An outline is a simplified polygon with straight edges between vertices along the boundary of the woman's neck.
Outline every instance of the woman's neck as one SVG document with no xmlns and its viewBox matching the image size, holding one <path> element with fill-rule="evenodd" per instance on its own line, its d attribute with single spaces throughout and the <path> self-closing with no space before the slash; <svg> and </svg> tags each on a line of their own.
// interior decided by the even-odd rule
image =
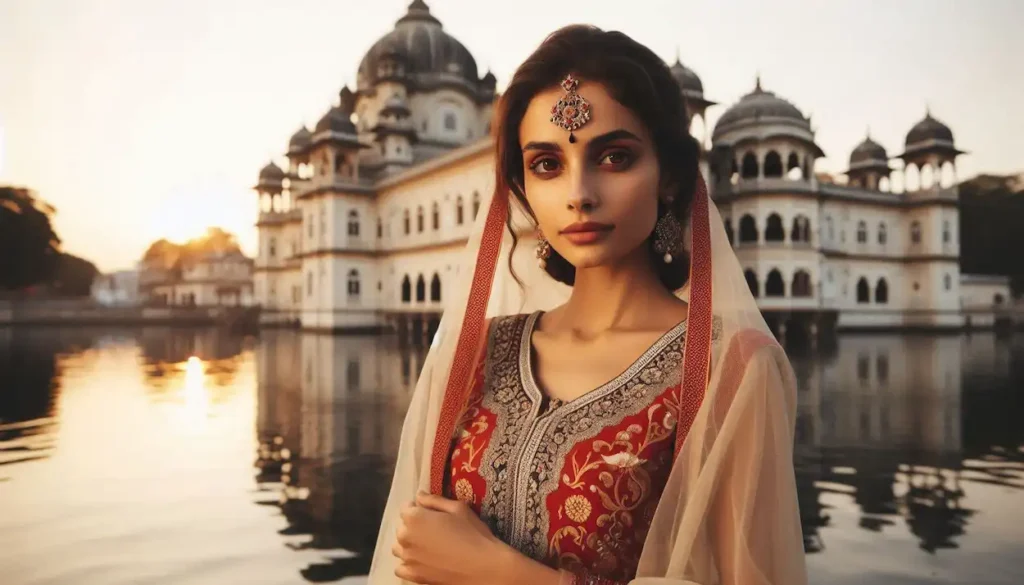
<svg viewBox="0 0 1024 585">
<path fill-rule="evenodd" d="M 569 300 L 560 310 L 557 320 L 559 329 L 569 328 L 581 337 L 597 336 L 610 330 L 643 330 L 660 329 L 678 322 L 685 316 L 685 304 L 666 289 L 654 271 L 647 249 L 643 246 L 617 264 L 577 269 L 573 289 Z"/>
</svg>

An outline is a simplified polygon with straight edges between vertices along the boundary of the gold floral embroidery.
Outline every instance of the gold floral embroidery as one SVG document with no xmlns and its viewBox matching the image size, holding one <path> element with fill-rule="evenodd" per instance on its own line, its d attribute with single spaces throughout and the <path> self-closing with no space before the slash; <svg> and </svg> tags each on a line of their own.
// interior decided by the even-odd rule
<svg viewBox="0 0 1024 585">
<path fill-rule="evenodd" d="M 565 512 L 569 519 L 578 523 L 583 523 L 589 518 L 592 508 L 591 502 L 581 495 L 576 494 L 571 496 L 565 501 L 564 506 Z"/>
<path fill-rule="evenodd" d="M 473 487 L 469 481 L 465 478 L 460 478 L 455 485 L 455 494 L 457 499 L 468 504 L 474 502 L 475 498 Z"/>
<path fill-rule="evenodd" d="M 562 482 L 571 488 L 588 490 L 600 499 L 602 513 L 595 519 L 599 531 L 587 533 L 583 526 L 564 527 L 555 533 L 549 543 L 549 553 L 560 551 L 559 539 L 569 535 L 577 537 L 585 535 L 582 548 L 592 550 L 597 560 L 591 570 L 606 574 L 619 571 L 630 565 L 635 565 L 631 559 L 621 557 L 638 530 L 646 532 L 639 524 L 646 522 L 650 506 L 649 499 L 653 490 L 651 473 L 659 467 L 660 461 L 652 469 L 645 457 L 655 444 L 674 437 L 674 417 L 667 406 L 656 403 L 646 409 L 646 425 L 632 424 L 617 433 L 613 441 L 596 440 L 581 464 L 574 453 L 572 457 L 572 477 L 563 473 Z M 590 500 L 579 494 L 573 494 L 564 501 L 563 508 L 569 520 L 581 525 L 588 519 L 593 510 Z M 597 481 L 585 477 L 586 472 L 598 470 Z M 570 561 L 570 555 L 559 556 L 562 562 Z M 580 513 L 585 503 L 586 514 Z"/>
<path fill-rule="evenodd" d="M 463 449 L 466 449 L 466 460 L 462 462 L 461 467 L 462 471 L 471 473 L 477 471 L 478 465 L 475 461 L 479 458 L 482 453 L 482 449 L 484 442 L 482 439 L 479 444 L 476 441 L 489 427 L 486 417 L 479 414 L 479 407 L 472 407 L 465 418 L 471 419 L 476 417 L 471 424 L 464 427 L 460 434 L 460 444 L 456 452 L 457 453 Z"/>
</svg>

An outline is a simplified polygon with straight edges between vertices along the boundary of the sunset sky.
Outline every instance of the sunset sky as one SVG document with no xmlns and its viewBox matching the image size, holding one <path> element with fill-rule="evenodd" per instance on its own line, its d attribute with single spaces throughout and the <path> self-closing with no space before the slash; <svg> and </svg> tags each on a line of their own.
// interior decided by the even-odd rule
<svg viewBox="0 0 1024 585">
<path fill-rule="evenodd" d="M 54 221 L 67 251 L 88 258 L 104 271 L 130 267 L 155 238 L 186 239 L 215 224 L 237 233 L 247 253 L 255 252 L 256 197 L 251 189 L 261 165 L 282 153 L 291 134 L 302 124 L 313 125 L 334 101 L 342 84 L 352 84 L 363 53 L 406 11 L 407 0 L 0 0 L 0 182 L 28 186 L 59 209 Z M 427 0 L 434 16 L 473 53 L 482 72 L 490 67 L 502 88 L 515 68 L 551 29 L 577 21 L 625 31 L 672 62 L 677 52 L 703 79 L 707 97 L 722 104 L 709 111 L 710 123 L 752 87 L 759 71 L 764 88 L 787 98 L 811 116 L 827 158 L 818 170 L 841 171 L 866 129 L 894 155 L 900 150 L 905 134 L 930 106 L 932 114 L 952 127 L 958 146 L 971 153 L 960 160 L 959 174 L 1024 172 L 1024 35 L 1020 34 L 1024 2 L 1015 0 L 708 1 Z"/>
</svg>

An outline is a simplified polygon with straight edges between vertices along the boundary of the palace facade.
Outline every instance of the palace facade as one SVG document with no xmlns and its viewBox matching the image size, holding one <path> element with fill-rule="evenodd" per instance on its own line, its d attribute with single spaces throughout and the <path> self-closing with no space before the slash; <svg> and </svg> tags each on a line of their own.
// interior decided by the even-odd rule
<svg viewBox="0 0 1024 585">
<path fill-rule="evenodd" d="M 271 161 L 259 172 L 259 248 L 253 288 L 265 324 L 291 324 L 314 330 L 345 331 L 395 329 L 414 339 L 427 339 L 438 324 L 446 290 L 457 276 L 455 264 L 476 214 L 494 186 L 490 121 L 497 94 L 494 74 L 480 74 L 472 54 L 445 30 L 422 0 L 414 0 L 392 29 L 372 46 L 359 63 L 356 88 L 345 87 L 314 128 L 301 127 L 290 139 L 283 168 Z M 901 153 L 893 157 L 869 136 L 852 150 L 844 180 L 814 174 L 815 161 L 826 155 L 817 144 L 811 122 L 794 104 L 762 87 L 759 79 L 753 90 L 729 107 L 718 120 L 709 139 L 694 131 L 710 153 L 702 165 L 751 288 L 772 325 L 780 333 L 797 322 L 804 331 L 826 328 L 960 328 L 965 319 L 961 306 L 965 288 L 960 275 L 956 162 L 959 154 L 951 129 L 928 113 L 908 131 Z M 677 59 L 672 68 L 692 114 L 703 129 L 706 109 L 717 105 L 705 98 L 701 79 Z M 533 254 L 529 242 L 518 251 Z"/>
</svg>

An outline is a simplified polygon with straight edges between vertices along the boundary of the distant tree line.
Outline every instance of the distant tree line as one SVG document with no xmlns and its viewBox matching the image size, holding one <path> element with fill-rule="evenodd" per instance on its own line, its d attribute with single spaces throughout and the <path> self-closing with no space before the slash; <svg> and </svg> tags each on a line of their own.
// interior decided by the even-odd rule
<svg viewBox="0 0 1024 585">
<path fill-rule="evenodd" d="M 209 227 L 204 235 L 189 240 L 181 245 L 162 238 L 152 243 L 143 254 L 142 263 L 150 269 L 161 269 L 179 273 L 184 268 L 200 260 L 208 254 L 241 254 L 241 250 L 235 235 L 219 227 Z"/>
<path fill-rule="evenodd" d="M 1024 293 L 1024 175 L 1001 176 L 980 175 L 960 184 L 960 221 L 961 271 L 970 274 L 1006 275 L 1011 277 L 1014 295 Z"/>
<path fill-rule="evenodd" d="M 40 199 L 30 189 L 8 186 L 0 186 L 0 291 L 18 291 L 66 297 L 71 296 L 88 296 L 98 271 L 91 262 L 62 251 L 60 239 L 53 229 L 50 219 L 55 212 L 54 208 Z"/>
</svg>

